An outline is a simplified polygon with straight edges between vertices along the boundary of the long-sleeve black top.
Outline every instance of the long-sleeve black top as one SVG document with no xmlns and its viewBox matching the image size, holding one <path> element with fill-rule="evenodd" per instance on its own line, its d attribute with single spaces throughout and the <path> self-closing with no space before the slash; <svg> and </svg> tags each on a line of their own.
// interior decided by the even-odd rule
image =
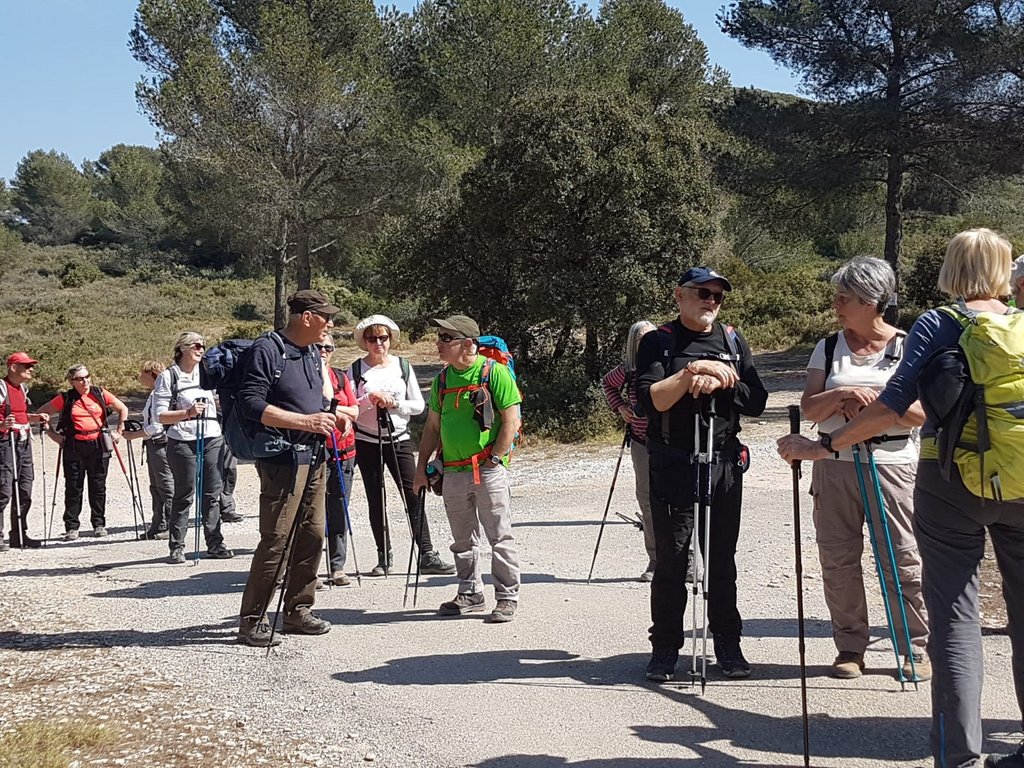
<svg viewBox="0 0 1024 768">
<path fill-rule="evenodd" d="M 677 319 L 670 324 L 671 334 L 661 329 L 643 337 L 639 346 L 637 360 L 639 401 L 648 419 L 647 440 L 653 451 L 665 444 L 692 454 L 694 447 L 694 423 L 699 401 L 686 393 L 666 413 L 655 410 L 650 393 L 651 386 L 683 369 L 689 362 L 730 353 L 725 326 L 716 322 L 707 333 L 691 331 Z M 707 397 L 714 401 L 715 421 L 713 450 L 723 450 L 740 430 L 740 415 L 759 416 L 764 410 L 768 395 L 754 366 L 752 354 L 746 340 L 733 329 L 735 346 L 740 359 L 737 364 L 740 380 L 734 388 L 716 391 Z M 701 408 L 702 424 L 706 426 L 708 407 Z M 668 419 L 669 441 L 663 437 L 663 424 Z"/>
</svg>

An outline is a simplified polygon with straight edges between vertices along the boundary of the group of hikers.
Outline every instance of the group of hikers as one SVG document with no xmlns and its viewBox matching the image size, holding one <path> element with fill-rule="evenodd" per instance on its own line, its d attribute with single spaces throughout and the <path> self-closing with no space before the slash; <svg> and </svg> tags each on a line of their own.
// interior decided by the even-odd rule
<svg viewBox="0 0 1024 768">
<path fill-rule="evenodd" d="M 495 603 L 486 618 L 499 624 L 515 618 L 521 574 L 512 526 L 508 466 L 520 425 L 520 392 L 510 367 L 490 353 L 476 321 L 464 315 L 430 319 L 442 368 L 424 401 L 411 364 L 392 353 L 401 336 L 397 324 L 385 315 L 368 316 L 355 326 L 355 342 L 366 354 L 344 371 L 331 367 L 335 307 L 324 294 L 306 289 L 290 296 L 288 325 L 224 355 L 222 386 L 206 388 L 198 372 L 212 357 L 198 333 L 181 334 L 169 370 L 152 361 L 142 366 L 141 380 L 153 389 L 138 430 L 127 429 L 127 407 L 91 382 L 83 365 L 68 370 L 71 389 L 30 414 L 26 389 L 37 361 L 22 351 L 10 355 L 0 396 L 4 409 L 0 513 L 13 498 L 10 544 L 30 547 L 26 516 L 31 499 L 31 425 L 37 423 L 63 445 L 66 540 L 77 536 L 83 479 L 88 477 L 94 531 L 104 535 L 102 480 L 118 436 L 145 439 L 154 507 L 146 538 L 168 538 L 172 562 L 183 562 L 188 514 L 198 482 L 208 556 L 231 557 L 220 533 L 223 491 L 234 457 L 254 461 L 260 484 L 259 533 L 240 609 L 238 642 L 262 648 L 282 642 L 268 616 L 271 598 L 280 585 L 284 633 L 319 635 L 331 629 L 313 610 L 325 537 L 328 553 L 327 581 L 343 586 L 351 526 L 348 504 L 355 466 L 362 475 L 378 557 L 370 576 L 388 574 L 393 562 L 383 483 L 385 467 L 401 490 L 420 573 L 457 574 L 457 594 L 438 608 L 443 616 L 486 611 L 480 559 L 481 530 L 490 547 Z M 983 675 L 977 575 L 988 530 L 1003 580 L 1018 705 L 1024 710 L 1024 471 L 1018 443 L 1024 430 L 1024 315 L 1002 302 L 1010 295 L 1024 300 L 1024 257 L 1013 260 L 1011 243 L 988 229 L 956 234 L 947 248 L 937 284 L 955 303 L 924 313 L 906 334 L 883 319 L 897 289 L 893 270 L 879 258 L 855 258 L 832 275 L 839 332 L 819 341 L 810 357 L 801 405 L 805 418 L 817 424 L 818 440 L 792 433 L 778 440 L 778 454 L 793 465 L 812 460 L 811 496 L 823 585 L 837 652 L 830 674 L 839 679 L 858 678 L 864 670 L 870 628 L 861 562 L 867 522 L 900 681 L 932 680 L 931 746 L 936 768 L 975 767 L 982 758 L 981 686 Z M 640 320 L 628 331 L 624 361 L 602 380 L 609 407 L 625 421 L 647 558 L 640 580 L 651 582 L 651 650 L 645 678 L 659 684 L 676 677 L 689 594 L 705 597 L 704 639 L 710 634 L 719 672 L 727 679 L 746 678 L 752 670 L 742 651 L 735 556 L 749 452 L 739 439 L 741 416 L 760 416 L 769 397 L 740 331 L 717 320 L 731 281 L 706 266 L 684 271 L 672 293 L 679 316 L 660 327 Z M 454 565 L 440 559 L 422 508 L 427 489 L 442 495 L 453 541 Z M 1014 754 L 987 756 L 985 768 L 1024 768 L 1024 742 Z M 425 410 L 426 419 L 416 458 L 408 421 Z"/>
</svg>

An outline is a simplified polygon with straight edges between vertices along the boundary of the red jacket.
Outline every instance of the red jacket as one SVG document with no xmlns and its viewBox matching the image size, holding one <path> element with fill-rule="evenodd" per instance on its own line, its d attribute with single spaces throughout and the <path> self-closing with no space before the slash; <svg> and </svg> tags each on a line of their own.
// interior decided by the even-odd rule
<svg viewBox="0 0 1024 768">
<path fill-rule="evenodd" d="M 341 370 L 333 367 L 328 370 L 337 401 L 340 406 L 357 406 L 357 400 L 354 389 L 350 380 Z M 355 431 L 351 429 L 348 435 L 343 437 L 340 430 L 335 429 L 331 440 L 328 440 L 329 457 L 333 460 L 333 450 L 337 445 L 339 456 L 343 461 L 355 456 Z"/>
</svg>

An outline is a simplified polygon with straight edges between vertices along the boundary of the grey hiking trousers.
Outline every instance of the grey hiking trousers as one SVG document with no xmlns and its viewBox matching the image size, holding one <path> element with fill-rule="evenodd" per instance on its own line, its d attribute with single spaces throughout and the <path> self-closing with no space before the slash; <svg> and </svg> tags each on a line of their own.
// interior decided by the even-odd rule
<svg viewBox="0 0 1024 768">
<path fill-rule="evenodd" d="M 974 768 L 980 756 L 982 744 L 981 695 L 984 671 L 979 610 L 979 566 L 984 553 L 986 528 L 991 538 L 1002 579 L 1013 652 L 1012 671 L 1019 710 L 1024 711 L 1024 503 L 983 503 L 965 488 L 957 475 L 949 482 L 942 479 L 937 462 L 924 460 L 919 463 L 915 493 L 914 530 L 923 564 L 923 593 L 930 621 L 928 651 L 933 666 L 931 745 L 935 768 Z"/>
</svg>

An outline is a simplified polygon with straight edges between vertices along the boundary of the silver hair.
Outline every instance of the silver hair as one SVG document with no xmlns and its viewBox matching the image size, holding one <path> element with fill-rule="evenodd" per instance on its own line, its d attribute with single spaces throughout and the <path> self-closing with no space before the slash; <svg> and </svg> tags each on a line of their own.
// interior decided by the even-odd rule
<svg viewBox="0 0 1024 768">
<path fill-rule="evenodd" d="M 858 257 L 851 260 L 837 270 L 830 280 L 841 290 L 852 294 L 865 303 L 874 305 L 879 314 L 883 313 L 894 299 L 896 290 L 896 281 L 893 269 L 885 260 L 874 257 Z"/>
<path fill-rule="evenodd" d="M 1018 281 L 1024 278 L 1024 254 L 1015 259 L 1012 266 L 1011 279 L 1011 287 L 1016 289 Z"/>
<path fill-rule="evenodd" d="M 645 334 L 655 329 L 654 324 L 648 320 L 641 320 L 634 323 L 628 330 L 626 339 L 624 360 L 626 370 L 631 371 L 635 371 L 637 366 L 637 354 L 640 341 Z"/>
<path fill-rule="evenodd" d="M 205 343 L 202 335 L 196 332 L 190 331 L 186 331 L 181 334 L 175 344 L 173 356 L 176 363 L 179 362 L 184 351 L 196 343 Z"/>
<path fill-rule="evenodd" d="M 74 364 L 67 369 L 66 376 L 66 380 L 70 381 L 78 376 L 81 373 L 79 372 L 88 370 L 87 366 L 80 364 Z"/>
</svg>

